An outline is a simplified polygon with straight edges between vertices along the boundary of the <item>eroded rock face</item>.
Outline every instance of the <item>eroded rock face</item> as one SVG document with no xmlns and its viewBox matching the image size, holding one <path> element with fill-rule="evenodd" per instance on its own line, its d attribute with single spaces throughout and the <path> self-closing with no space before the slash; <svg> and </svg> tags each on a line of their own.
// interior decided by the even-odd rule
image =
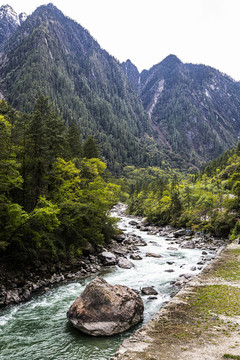
<svg viewBox="0 0 240 360">
<path fill-rule="evenodd" d="M 97 277 L 87 285 L 84 291 L 74 302 L 67 313 L 68 320 L 77 328 L 83 332 L 95 336 L 109 336 L 126 331 L 128 329 L 143 320 L 143 314 L 144 306 L 141 297 L 135 292 L 126 286 L 116 285 L 112 286 L 105 281 L 104 279 Z"/>
</svg>

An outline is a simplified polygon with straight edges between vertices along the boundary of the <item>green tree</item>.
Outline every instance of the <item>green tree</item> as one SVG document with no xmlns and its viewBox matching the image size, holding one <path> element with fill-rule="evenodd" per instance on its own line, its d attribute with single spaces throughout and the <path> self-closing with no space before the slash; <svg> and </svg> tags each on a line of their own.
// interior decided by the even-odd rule
<svg viewBox="0 0 240 360">
<path fill-rule="evenodd" d="M 78 130 L 77 125 L 73 122 L 68 130 L 67 138 L 67 142 L 69 151 L 70 159 L 75 159 L 73 158 L 81 159 L 83 156 L 83 147 L 80 134 Z"/>
<path fill-rule="evenodd" d="M 36 100 L 35 109 L 32 115 L 31 120 L 28 137 L 29 137 L 28 150 L 30 160 L 29 167 L 29 176 L 30 184 L 28 184 L 28 204 L 26 205 L 28 210 L 32 210 L 36 206 L 39 195 L 47 195 L 49 188 L 51 185 L 50 177 L 52 170 L 53 164 L 59 156 L 61 156 L 64 152 L 64 138 L 65 128 L 62 120 L 58 116 L 49 103 L 47 98 L 42 95 Z"/>
<path fill-rule="evenodd" d="M 98 158 L 99 156 L 99 150 L 95 140 L 93 136 L 91 135 L 89 136 L 88 136 L 84 143 L 83 148 L 83 156 L 88 159 L 94 158 Z"/>
</svg>

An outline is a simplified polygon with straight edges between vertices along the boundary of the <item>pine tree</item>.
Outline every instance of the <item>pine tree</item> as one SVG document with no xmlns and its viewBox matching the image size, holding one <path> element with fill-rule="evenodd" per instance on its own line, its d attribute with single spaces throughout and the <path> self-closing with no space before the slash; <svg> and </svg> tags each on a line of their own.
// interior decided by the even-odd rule
<svg viewBox="0 0 240 360">
<path fill-rule="evenodd" d="M 77 127 L 75 123 L 73 122 L 68 131 L 67 138 L 68 151 L 69 153 L 70 159 L 76 158 L 81 159 L 83 156 L 83 148 L 80 134 Z"/>
<path fill-rule="evenodd" d="M 36 206 L 39 195 L 46 195 L 50 181 L 50 177 L 53 164 L 57 158 L 64 153 L 64 136 L 65 128 L 62 120 L 58 116 L 56 112 L 52 109 L 48 101 L 48 98 L 42 95 L 36 100 L 35 109 L 32 115 L 30 127 L 28 136 L 30 140 L 29 146 L 30 166 L 30 183 L 28 188 L 29 194 L 29 204 L 28 209 L 32 209 Z"/>
<path fill-rule="evenodd" d="M 84 143 L 83 148 L 83 155 L 84 157 L 89 159 L 94 158 L 98 158 L 99 156 L 99 152 L 98 147 L 93 136 L 91 134 L 90 137 L 89 135 Z"/>
</svg>

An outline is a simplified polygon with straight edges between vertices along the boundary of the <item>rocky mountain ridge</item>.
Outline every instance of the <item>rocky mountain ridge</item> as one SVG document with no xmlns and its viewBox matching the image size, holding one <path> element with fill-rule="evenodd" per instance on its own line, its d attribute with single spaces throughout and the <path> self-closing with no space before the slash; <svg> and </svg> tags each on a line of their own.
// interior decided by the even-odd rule
<svg viewBox="0 0 240 360">
<path fill-rule="evenodd" d="M 7 5 L 4 5 L 0 7 L 0 45 L 7 40 L 21 24 L 25 21 L 27 17 L 26 13 L 22 13 L 19 15 L 15 12 L 11 6 Z"/>
<path fill-rule="evenodd" d="M 99 45 L 82 26 L 68 18 L 51 3 L 40 7 L 19 26 L 16 13 L 7 6 L 2 8 L 2 19 L 0 19 L 0 29 L 7 28 L 5 39 L 1 38 L 0 83 L 0 91 L 11 105 L 22 111 L 31 112 L 34 101 L 40 93 L 48 96 L 67 124 L 76 123 L 83 138 L 90 134 L 94 134 L 101 145 L 102 155 L 108 162 L 110 168 L 118 172 L 123 165 L 143 166 L 169 164 L 173 167 L 184 169 L 196 169 L 236 144 L 240 133 L 240 84 L 217 70 L 205 65 L 184 64 L 175 55 L 171 55 L 148 70 L 144 70 L 140 73 L 135 65 L 129 60 L 121 64 L 104 50 Z"/>
<path fill-rule="evenodd" d="M 161 62 L 155 65 L 149 70 L 144 70 L 138 74 L 129 62 L 126 70 L 123 66 L 125 73 L 132 85 L 137 90 L 145 110 L 148 112 L 152 127 L 158 133 L 158 140 L 169 150 L 178 154 L 191 162 L 193 166 L 201 167 L 202 163 L 210 160 L 218 156 L 230 147 L 235 146 L 239 138 L 240 132 L 240 83 L 233 80 L 228 76 L 213 68 L 204 65 L 184 64 L 174 55 L 170 55 Z"/>
<path fill-rule="evenodd" d="M 152 132 L 148 117 L 144 110 L 140 100 L 124 75 L 119 62 L 105 51 L 99 45 L 83 27 L 67 17 L 51 3 L 40 7 L 23 23 L 1 47 L 2 56 L 0 62 L 0 89 L 9 103 L 21 111 L 28 112 L 32 110 L 35 99 L 42 93 L 48 97 L 68 125 L 75 121 L 83 138 L 93 134 L 101 145 L 102 157 L 106 159 L 110 168 L 116 172 L 125 164 L 133 164 L 139 166 L 145 161 L 149 164 L 157 163 L 159 158 L 159 151 L 157 151 L 154 162 L 144 148 L 148 147 L 147 138 L 151 136 Z"/>
</svg>

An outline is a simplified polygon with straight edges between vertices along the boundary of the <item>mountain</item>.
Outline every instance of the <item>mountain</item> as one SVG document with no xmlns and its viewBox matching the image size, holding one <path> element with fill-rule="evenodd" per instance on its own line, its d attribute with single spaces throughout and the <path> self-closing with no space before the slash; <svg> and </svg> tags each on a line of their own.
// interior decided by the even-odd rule
<svg viewBox="0 0 240 360">
<path fill-rule="evenodd" d="M 157 133 L 156 141 L 164 147 L 166 151 L 179 156 L 190 166 L 197 167 L 216 157 L 237 143 L 240 133 L 240 83 L 234 81 L 226 75 L 208 66 L 202 65 L 184 64 L 175 55 L 169 55 L 166 59 L 154 66 L 149 70 L 143 70 L 137 79 L 136 73 L 129 70 L 126 74 L 133 85 L 138 83 L 137 90 L 145 109 L 149 115 L 152 127 Z"/>
<path fill-rule="evenodd" d="M 24 112 L 32 111 L 36 98 L 43 94 L 49 97 L 55 108 L 69 126 L 75 122 L 84 140 L 89 135 L 94 135 L 100 146 L 102 158 L 106 160 L 110 169 L 119 174 L 124 165 L 147 166 L 170 166 L 184 170 L 197 169 L 226 150 L 235 145 L 240 134 L 240 84 L 221 72 L 205 65 L 184 64 L 175 55 L 171 55 L 148 70 L 144 70 L 140 73 L 135 65 L 129 60 L 121 64 L 104 50 L 99 45 L 83 27 L 67 17 L 51 3 L 40 7 L 22 23 L 16 13 L 8 6 L 1 7 L 0 27 L 2 34 L 0 49 L 0 98 L 4 97 L 14 107 Z"/>
<path fill-rule="evenodd" d="M 27 112 L 31 111 L 36 98 L 42 93 L 49 97 L 54 106 L 64 119 L 67 124 L 76 123 L 81 134 L 85 138 L 90 134 L 94 135 L 101 146 L 102 155 L 107 161 L 110 168 L 116 172 L 124 165 L 160 164 L 159 152 L 151 140 L 152 132 L 148 116 L 144 110 L 142 104 L 135 91 L 128 81 L 119 62 L 105 51 L 99 45 L 83 27 L 67 17 L 52 4 L 40 7 L 19 26 L 0 48 L 2 55 L 0 61 L 0 90 L 8 102 L 17 109 Z"/>
<path fill-rule="evenodd" d="M 22 23 L 22 22 L 26 20 L 26 16 L 27 17 L 25 13 L 22 13 L 19 15 L 15 12 L 11 6 L 7 5 L 4 5 L 0 7 L 0 45 L 6 41 L 15 31 Z"/>
<path fill-rule="evenodd" d="M 122 68 L 129 81 L 134 88 L 134 89 L 138 91 L 139 86 L 140 74 L 136 66 L 128 59 L 127 61 L 122 63 Z"/>
</svg>

